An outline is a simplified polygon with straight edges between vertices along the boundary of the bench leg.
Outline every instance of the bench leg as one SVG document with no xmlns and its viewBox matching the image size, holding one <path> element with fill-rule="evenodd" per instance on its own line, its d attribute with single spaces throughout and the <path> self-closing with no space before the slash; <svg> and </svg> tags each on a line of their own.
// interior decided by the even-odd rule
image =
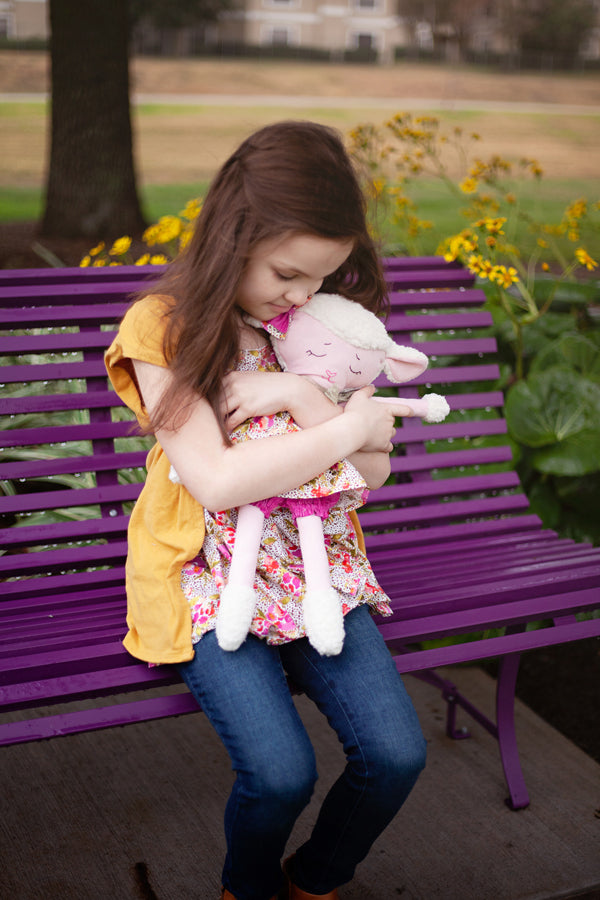
<svg viewBox="0 0 600 900">
<path fill-rule="evenodd" d="M 520 660 L 520 654 L 511 654 L 500 659 L 497 683 L 496 700 L 496 717 L 499 747 L 503 767 L 510 795 L 506 802 L 511 809 L 516 810 L 527 807 L 530 802 L 521 767 L 517 743 L 514 714 L 516 682 Z"/>
<path fill-rule="evenodd" d="M 458 740 L 470 737 L 468 729 L 456 726 L 456 714 L 459 707 L 498 740 L 502 765 L 509 793 L 506 803 L 511 809 L 516 810 L 527 807 L 530 802 L 520 763 L 514 720 L 515 690 L 520 658 L 520 654 L 512 654 L 502 658 L 499 663 L 496 693 L 496 722 L 492 721 L 465 697 L 452 682 L 432 670 L 411 673 L 416 677 L 441 690 L 443 699 L 447 702 L 446 733 L 448 737 Z"/>
</svg>

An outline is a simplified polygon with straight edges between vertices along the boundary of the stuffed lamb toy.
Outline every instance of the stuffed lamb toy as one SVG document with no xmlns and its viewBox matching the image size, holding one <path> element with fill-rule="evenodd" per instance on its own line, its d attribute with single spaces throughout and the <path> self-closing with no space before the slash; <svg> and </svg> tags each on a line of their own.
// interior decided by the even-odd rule
<svg viewBox="0 0 600 900">
<path fill-rule="evenodd" d="M 261 322 L 248 318 L 249 323 L 267 330 L 282 369 L 306 376 L 318 385 L 335 403 L 343 403 L 356 390 L 369 384 L 383 371 L 391 382 L 400 383 L 411 380 L 423 372 L 428 364 L 428 358 L 416 349 L 395 344 L 378 318 L 359 304 L 337 295 L 317 294 L 303 306 L 268 322 Z M 296 519 L 305 574 L 306 591 L 303 600 L 304 626 L 309 641 L 321 655 L 336 655 L 342 650 L 344 629 L 340 597 L 330 582 L 328 560 L 324 544 L 323 521 L 338 494 L 311 507 L 303 500 L 294 501 L 283 498 L 275 498 L 239 508 L 235 542 L 228 582 L 221 594 L 216 627 L 217 640 L 222 649 L 234 652 L 245 639 L 252 623 L 255 607 L 254 582 L 257 556 L 261 542 L 265 515 L 278 505 L 288 505 Z M 410 407 L 414 414 L 429 422 L 441 422 L 450 411 L 446 399 L 436 394 L 429 394 L 420 399 L 392 398 L 394 403 L 401 402 Z M 376 398 L 383 402 L 391 398 Z"/>
</svg>

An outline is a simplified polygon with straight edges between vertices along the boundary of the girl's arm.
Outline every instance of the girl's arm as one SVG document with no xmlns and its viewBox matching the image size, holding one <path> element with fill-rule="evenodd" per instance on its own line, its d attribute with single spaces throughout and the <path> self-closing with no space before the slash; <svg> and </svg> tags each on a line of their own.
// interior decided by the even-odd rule
<svg viewBox="0 0 600 900">
<path fill-rule="evenodd" d="M 301 428 L 310 428 L 343 414 L 343 408 L 329 400 L 319 388 L 307 378 L 290 373 L 234 372 L 225 378 L 225 411 L 228 415 L 228 426 L 231 430 L 254 415 L 267 414 L 287 409 Z M 347 457 L 362 475 L 370 489 L 375 489 L 384 484 L 390 473 L 389 453 L 385 451 L 370 451 L 359 450 Z M 399 405 L 395 415 L 410 416 L 412 412 L 407 406 Z"/>
<path fill-rule="evenodd" d="M 342 458 L 349 457 L 358 450 L 380 453 L 389 451 L 394 430 L 394 407 L 369 401 L 373 389 L 364 389 L 351 398 L 343 414 L 299 432 L 227 446 L 224 442 L 215 416 L 209 404 L 203 398 L 193 399 L 188 419 L 177 429 L 161 428 L 156 436 L 183 483 L 196 500 L 211 511 L 223 510 L 287 492 L 319 475 Z M 171 377 L 168 369 L 135 360 L 133 364 L 144 404 L 151 417 Z"/>
</svg>

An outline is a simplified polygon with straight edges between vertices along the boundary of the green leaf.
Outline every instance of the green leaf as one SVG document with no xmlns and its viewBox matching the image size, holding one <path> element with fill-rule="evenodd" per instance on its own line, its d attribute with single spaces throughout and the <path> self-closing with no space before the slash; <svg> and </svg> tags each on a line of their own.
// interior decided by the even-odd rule
<svg viewBox="0 0 600 900">
<path fill-rule="evenodd" d="M 530 376 L 512 387 L 508 394 L 506 402 L 506 414 L 509 430 L 514 439 L 530 447 L 537 448 L 560 442 L 584 429 L 593 415 L 600 416 L 600 387 L 567 369 L 554 368 Z"/>
<path fill-rule="evenodd" d="M 537 275 L 534 290 L 536 300 L 539 306 L 544 303 L 552 295 L 552 308 L 568 308 L 574 305 L 585 306 L 593 302 L 597 302 L 600 297 L 600 281 L 567 281 L 557 284 L 555 278 Z"/>
<path fill-rule="evenodd" d="M 581 476 L 600 470 L 600 429 L 584 429 L 565 438 L 559 443 L 536 450 L 533 456 L 533 465 L 540 472 L 562 476 Z"/>
<path fill-rule="evenodd" d="M 552 485 L 546 481 L 538 480 L 532 486 L 528 494 L 528 498 L 530 501 L 531 510 L 541 518 L 545 527 L 556 529 L 559 525 L 561 510 L 561 503 Z"/>
<path fill-rule="evenodd" d="M 569 334 L 563 336 L 560 341 L 561 350 L 566 360 L 576 369 L 587 375 L 590 373 L 596 374 L 600 373 L 600 348 L 593 342 L 581 334 Z"/>
</svg>

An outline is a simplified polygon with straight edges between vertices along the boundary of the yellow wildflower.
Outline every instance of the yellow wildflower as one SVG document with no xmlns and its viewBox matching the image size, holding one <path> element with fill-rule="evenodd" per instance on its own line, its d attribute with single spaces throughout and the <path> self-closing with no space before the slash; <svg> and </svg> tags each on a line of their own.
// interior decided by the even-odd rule
<svg viewBox="0 0 600 900">
<path fill-rule="evenodd" d="M 591 257 L 584 248 L 580 247 L 575 250 L 575 255 L 580 265 L 584 266 L 590 271 L 591 271 L 598 266 L 598 262 Z"/>
<path fill-rule="evenodd" d="M 158 239 L 157 243 L 166 244 L 177 238 L 183 229 L 183 225 L 181 221 L 177 216 L 172 215 L 168 215 L 160 218 L 158 222 Z"/>
<path fill-rule="evenodd" d="M 150 261 L 150 265 L 162 265 L 167 264 L 168 260 L 164 254 L 158 254 L 151 256 Z"/>
<path fill-rule="evenodd" d="M 541 238 L 538 238 L 537 241 L 538 246 L 542 248 L 546 248 L 548 247 L 548 243 L 545 239 Z"/>
<path fill-rule="evenodd" d="M 567 208 L 565 215 L 570 219 L 580 219 L 587 213 L 587 202 L 583 197 L 572 203 Z"/>
<path fill-rule="evenodd" d="M 146 229 L 143 234 L 143 241 L 149 246 L 153 246 L 157 244 L 161 243 L 160 238 L 160 228 L 158 224 L 153 224 Z"/>
<path fill-rule="evenodd" d="M 473 177 L 467 176 L 459 185 L 462 192 L 468 194 L 476 192 L 478 185 L 477 179 Z"/>
<path fill-rule="evenodd" d="M 196 220 L 202 208 L 202 202 L 198 197 L 187 202 L 185 208 L 180 212 L 179 216 L 190 221 Z"/>
<path fill-rule="evenodd" d="M 479 274 L 483 263 L 483 257 L 480 255 L 472 254 L 467 261 L 467 266 L 469 270 L 475 274 Z"/>
<path fill-rule="evenodd" d="M 550 268 L 549 264 L 545 262 L 543 262 L 542 265 L 542 269 L 544 272 L 548 272 Z"/>
<path fill-rule="evenodd" d="M 104 267 L 106 264 L 106 260 L 103 258 L 96 258 L 92 264 L 93 267 Z"/>
<path fill-rule="evenodd" d="M 487 218 L 484 223 L 486 230 L 492 234 L 504 234 L 503 227 L 506 222 L 506 218 L 502 217 L 496 218 Z"/>
<path fill-rule="evenodd" d="M 88 254 L 81 259 L 79 266 L 82 267 L 89 267 L 91 262 L 91 256 Z"/>
<path fill-rule="evenodd" d="M 123 256 L 130 248 L 132 241 L 131 237 L 125 236 L 116 240 L 108 253 L 112 256 Z"/>
<path fill-rule="evenodd" d="M 371 195 L 375 198 L 381 197 L 385 187 L 385 180 L 382 178 L 376 178 L 371 181 L 370 188 Z"/>
<path fill-rule="evenodd" d="M 515 268 L 500 265 L 493 267 L 492 271 L 489 275 L 489 279 L 505 289 L 510 288 L 512 284 L 517 283 L 519 280 L 518 274 Z"/>
<path fill-rule="evenodd" d="M 99 254 L 105 249 L 105 245 L 104 241 L 101 241 L 100 243 L 89 251 L 89 255 L 93 257 L 98 255 Z"/>
<path fill-rule="evenodd" d="M 150 255 L 149 253 L 145 253 L 135 261 L 135 265 L 137 266 L 141 266 L 146 265 L 149 263 L 150 259 Z"/>
</svg>

